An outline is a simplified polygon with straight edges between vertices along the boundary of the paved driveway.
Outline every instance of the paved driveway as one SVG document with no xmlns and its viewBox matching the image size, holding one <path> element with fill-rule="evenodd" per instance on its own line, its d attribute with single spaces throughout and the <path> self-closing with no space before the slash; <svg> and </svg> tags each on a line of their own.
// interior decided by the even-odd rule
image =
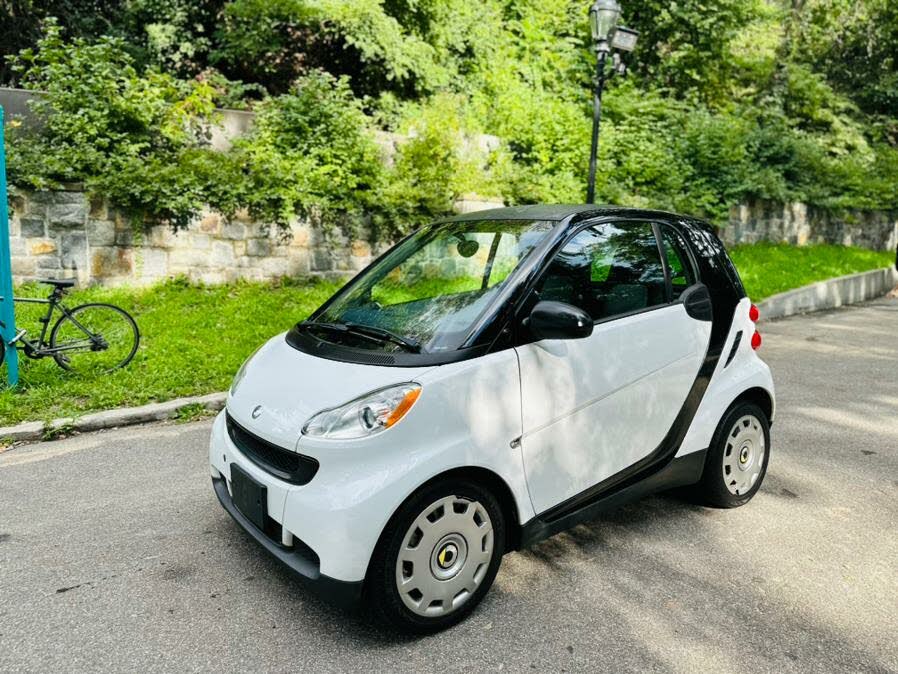
<svg viewBox="0 0 898 674">
<path fill-rule="evenodd" d="M 666 496 L 652 497 L 505 559 L 494 589 L 471 619 L 449 632 L 418 640 L 396 638 L 314 600 L 242 532 L 219 507 L 211 491 L 205 456 L 209 422 L 127 429 L 16 449 L 0 455 L 0 670 L 155 670 L 476 671 L 710 671 L 717 672 L 898 671 L 898 303 L 885 302 L 765 325 L 763 356 L 772 364 L 778 385 L 779 409 L 769 476 L 750 506 L 732 511 L 706 510 Z"/>
</svg>

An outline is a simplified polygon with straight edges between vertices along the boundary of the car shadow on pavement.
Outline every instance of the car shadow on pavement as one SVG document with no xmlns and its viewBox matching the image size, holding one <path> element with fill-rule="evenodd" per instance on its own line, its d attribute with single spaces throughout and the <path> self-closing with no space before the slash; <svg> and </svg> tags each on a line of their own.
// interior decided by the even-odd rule
<svg viewBox="0 0 898 674">
<path fill-rule="evenodd" d="M 644 543 L 666 530 L 691 530 L 690 523 L 701 517 L 734 517 L 736 513 L 705 508 L 671 494 L 661 494 L 621 508 L 554 537 L 519 554 L 555 575 L 566 575 L 578 583 L 590 583 L 585 567 L 600 567 L 603 585 L 596 611 L 605 611 L 627 624 L 641 626 L 631 631 L 629 645 L 667 661 L 662 669 L 682 667 L 682 658 L 667 660 L 667 656 L 686 646 L 694 651 L 695 669 L 735 671 L 751 660 L 761 658 L 772 671 L 854 671 L 861 662 L 865 671 L 890 671 L 890 664 L 865 650 L 854 636 L 839 633 L 826 615 L 806 612 L 781 589 L 777 570 L 749 562 L 726 540 L 711 548 L 707 539 L 701 541 L 711 559 L 730 558 L 720 573 L 710 572 L 700 566 L 675 563 L 676 555 L 660 555 Z M 806 487 L 779 476 L 764 484 L 758 498 L 792 501 Z M 723 616 L 722 624 L 711 616 Z M 641 627 L 652 626 L 648 633 Z M 737 577 L 727 577 L 728 570 Z"/>
<path fill-rule="evenodd" d="M 287 614 L 280 616 L 280 626 L 318 641 L 334 641 L 334 647 L 349 637 L 358 652 L 403 651 L 435 642 L 451 650 L 461 637 L 471 648 L 471 639 L 482 641 L 481 647 L 517 637 L 506 622 L 539 624 L 549 606 L 553 612 L 570 612 L 571 619 L 544 637 L 570 658 L 570 670 L 594 665 L 582 642 L 601 633 L 604 640 L 626 646 L 628 658 L 645 670 L 680 669 L 685 661 L 695 668 L 734 672 L 750 661 L 772 671 L 849 670 L 864 662 L 870 671 L 888 671 L 888 666 L 819 616 L 804 612 L 779 591 L 767 568 L 754 568 L 753 562 L 740 558 L 738 547 L 706 535 L 685 547 L 707 549 L 707 558 L 723 562 L 724 573 L 716 574 L 700 566 L 676 563 L 680 553 L 674 550 L 669 559 L 654 549 L 659 540 L 664 543 L 673 530 L 702 531 L 702 519 L 720 517 L 722 513 L 664 494 L 625 506 L 525 550 L 507 555 L 495 587 L 468 620 L 443 633 L 426 637 L 405 636 L 369 621 L 364 613 L 340 611 L 314 595 L 282 565 L 266 556 L 258 562 L 273 598 L 280 597 Z M 257 546 L 249 536 L 232 536 L 232 555 L 260 557 Z M 781 491 L 803 488 L 790 482 L 773 480 L 763 488 L 758 498 L 785 499 Z M 728 577 L 726 568 L 738 569 L 742 577 Z"/>
</svg>

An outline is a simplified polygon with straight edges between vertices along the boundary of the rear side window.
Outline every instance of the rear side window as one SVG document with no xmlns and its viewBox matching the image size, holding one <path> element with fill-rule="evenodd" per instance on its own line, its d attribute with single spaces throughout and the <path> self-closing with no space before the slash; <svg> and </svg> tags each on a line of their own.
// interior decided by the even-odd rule
<svg viewBox="0 0 898 674">
<path fill-rule="evenodd" d="M 676 301 L 685 290 L 696 282 L 697 277 L 687 250 L 685 242 L 680 234 L 669 227 L 661 226 L 664 252 L 671 279 L 671 300 Z"/>
<path fill-rule="evenodd" d="M 540 299 L 565 302 L 577 306 L 585 311 L 596 321 L 641 310 L 666 303 L 666 281 L 658 245 L 650 223 L 619 223 L 590 227 L 580 232 L 565 245 L 550 264 L 537 289 Z"/>
</svg>

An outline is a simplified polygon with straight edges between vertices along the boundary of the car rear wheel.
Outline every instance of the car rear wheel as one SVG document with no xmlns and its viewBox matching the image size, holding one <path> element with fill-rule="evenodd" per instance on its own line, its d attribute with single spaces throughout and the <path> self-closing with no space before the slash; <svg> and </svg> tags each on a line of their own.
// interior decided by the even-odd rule
<svg viewBox="0 0 898 674">
<path fill-rule="evenodd" d="M 504 550 L 505 526 L 500 505 L 490 492 L 475 483 L 456 480 L 446 480 L 427 487 L 411 497 L 394 516 L 382 535 L 374 554 L 366 590 L 368 603 L 374 614 L 401 631 L 423 633 L 444 629 L 460 621 L 473 610 L 489 589 L 498 570 Z"/>
<path fill-rule="evenodd" d="M 770 455 L 769 422 L 764 412 L 755 404 L 744 402 L 738 402 L 727 411 L 715 432 L 708 453 L 701 481 L 696 488 L 696 494 L 703 503 L 716 507 L 727 508 L 738 507 L 748 502 L 759 489 L 765 477 Z"/>
</svg>

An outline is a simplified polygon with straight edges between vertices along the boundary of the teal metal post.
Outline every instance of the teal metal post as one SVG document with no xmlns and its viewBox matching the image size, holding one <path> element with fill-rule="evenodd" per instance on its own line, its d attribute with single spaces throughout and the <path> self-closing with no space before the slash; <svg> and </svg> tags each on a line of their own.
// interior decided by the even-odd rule
<svg viewBox="0 0 898 674">
<path fill-rule="evenodd" d="M 0 105 L 0 297 L 0 321 L 6 327 L 0 327 L 0 336 L 4 344 L 8 344 L 14 337 L 16 332 L 13 299 L 13 281 L 12 277 L 7 184 L 6 179 L 4 110 Z M 10 389 L 18 385 L 18 352 L 14 347 L 6 346 L 7 379 Z"/>
</svg>

